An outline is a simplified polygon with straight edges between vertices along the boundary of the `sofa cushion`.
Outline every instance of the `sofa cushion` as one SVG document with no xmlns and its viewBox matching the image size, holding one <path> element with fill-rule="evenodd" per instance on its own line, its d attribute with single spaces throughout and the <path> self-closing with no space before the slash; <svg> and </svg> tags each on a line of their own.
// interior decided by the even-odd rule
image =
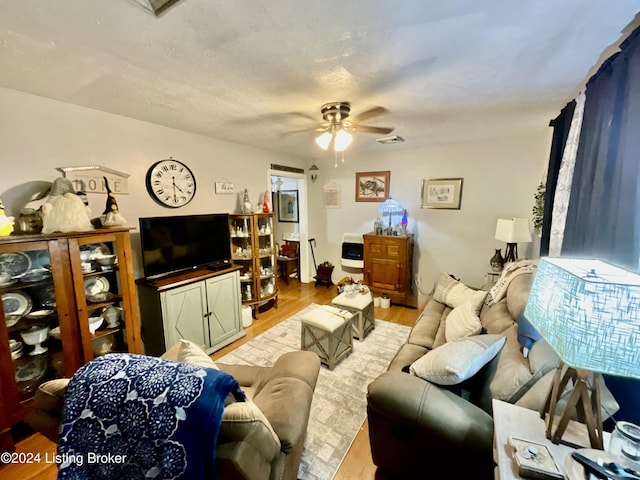
<svg viewBox="0 0 640 480">
<path fill-rule="evenodd" d="M 503 332 L 505 339 L 505 344 L 497 360 L 497 364 L 495 372 L 490 382 L 489 388 L 491 393 L 491 397 L 497 399 L 505 401 L 509 401 L 514 393 L 531 378 L 531 373 L 528 361 L 522 354 L 520 350 L 520 346 L 517 340 L 517 325 L 513 324 L 510 328 Z"/>
<path fill-rule="evenodd" d="M 477 335 L 455 342 L 447 343 L 427 353 L 411 365 L 410 370 L 412 374 L 437 384 L 446 385 L 455 385 L 471 377 L 476 373 L 500 351 L 504 344 L 504 337 L 500 335 Z"/>
<path fill-rule="evenodd" d="M 445 337 L 447 342 L 451 342 L 460 340 L 466 337 L 479 334 L 483 330 L 478 316 L 475 311 L 475 306 L 470 302 L 467 302 L 454 308 L 447 317 L 445 327 Z"/>
<path fill-rule="evenodd" d="M 514 278 L 510 282 L 506 297 L 508 309 L 513 319 L 517 319 L 524 310 L 527 303 L 534 277 L 534 273 L 524 273 Z"/>
<path fill-rule="evenodd" d="M 451 310 L 451 308 L 442 303 L 435 301 L 429 301 L 420 315 L 411 331 L 408 339 L 408 343 L 430 349 L 435 348 L 435 343 L 440 326 Z"/>
<path fill-rule="evenodd" d="M 500 334 L 515 324 L 514 320 L 509 313 L 506 300 L 504 299 L 490 307 L 486 305 L 481 309 L 480 320 L 482 325 L 486 333 L 493 334 Z"/>
<path fill-rule="evenodd" d="M 557 368 L 553 368 L 536 381 L 518 400 L 514 402 L 516 405 L 536 411 L 542 411 L 545 406 L 545 402 L 553 384 Z M 600 391 L 601 413 L 603 420 L 605 420 L 616 413 L 620 407 L 618 403 L 606 385 L 602 376 L 599 373 Z M 565 409 L 567 402 L 572 391 L 572 388 L 567 388 L 558 401 L 557 414 L 561 414 Z M 572 417 L 575 421 L 575 410 Z"/>
<path fill-rule="evenodd" d="M 468 301 L 474 305 L 476 313 L 479 313 L 485 299 L 487 292 L 483 290 L 475 290 L 470 288 L 446 274 L 442 274 L 437 283 L 434 290 L 433 299 L 450 307 L 454 308 Z"/>
<path fill-rule="evenodd" d="M 408 369 L 410 365 L 429 351 L 428 349 L 421 346 L 405 343 L 398 351 L 388 367 L 388 371 L 399 371 Z"/>
</svg>

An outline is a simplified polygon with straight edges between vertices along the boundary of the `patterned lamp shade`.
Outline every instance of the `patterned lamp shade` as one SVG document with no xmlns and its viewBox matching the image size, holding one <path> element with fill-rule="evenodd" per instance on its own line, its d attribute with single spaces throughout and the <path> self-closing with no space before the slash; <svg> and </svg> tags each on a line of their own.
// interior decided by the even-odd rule
<svg viewBox="0 0 640 480">
<path fill-rule="evenodd" d="M 599 260 L 560 258 L 542 258 L 539 263 L 525 312 L 527 318 L 567 365 L 574 368 L 627 377 L 640 378 L 640 276 Z"/>
<path fill-rule="evenodd" d="M 378 211 L 383 213 L 396 214 L 400 214 L 404 212 L 404 207 L 391 197 L 386 200 L 379 206 Z"/>
<path fill-rule="evenodd" d="M 404 207 L 391 197 L 390 197 L 382 203 L 378 208 L 378 212 L 379 211 L 383 213 L 389 214 L 389 219 L 388 230 L 390 233 L 392 226 L 392 214 L 402 214 L 404 211 Z"/>
</svg>

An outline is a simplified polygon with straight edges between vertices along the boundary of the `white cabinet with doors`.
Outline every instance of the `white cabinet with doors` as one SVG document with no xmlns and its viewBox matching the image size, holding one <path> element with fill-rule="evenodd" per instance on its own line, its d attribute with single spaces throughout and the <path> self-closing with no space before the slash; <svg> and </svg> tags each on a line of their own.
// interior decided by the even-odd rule
<svg viewBox="0 0 640 480">
<path fill-rule="evenodd" d="M 150 282 L 143 280 L 138 281 L 142 323 L 142 334 L 146 354 L 160 355 L 181 339 L 187 339 L 201 346 L 209 353 L 221 348 L 246 335 L 242 329 L 239 266 L 216 272 L 204 270 Z"/>
</svg>

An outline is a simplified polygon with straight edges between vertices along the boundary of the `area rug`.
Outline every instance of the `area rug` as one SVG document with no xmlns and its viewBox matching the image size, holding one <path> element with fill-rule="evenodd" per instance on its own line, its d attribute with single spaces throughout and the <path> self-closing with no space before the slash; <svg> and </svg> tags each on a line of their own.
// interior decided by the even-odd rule
<svg viewBox="0 0 640 480">
<path fill-rule="evenodd" d="M 386 370 L 390 361 L 401 346 L 406 342 L 410 328 L 381 320 L 375 320 L 375 327 L 362 343 L 354 338 L 354 351 L 347 357 L 340 361 L 332 371 L 322 365 L 311 407 L 307 437 L 298 476 L 302 480 L 331 480 L 366 417 L 366 394 L 368 384 Z M 299 350 L 301 337 L 300 316 L 313 307 L 309 306 L 216 361 L 222 363 L 270 366 L 281 355 L 286 352 Z"/>
</svg>

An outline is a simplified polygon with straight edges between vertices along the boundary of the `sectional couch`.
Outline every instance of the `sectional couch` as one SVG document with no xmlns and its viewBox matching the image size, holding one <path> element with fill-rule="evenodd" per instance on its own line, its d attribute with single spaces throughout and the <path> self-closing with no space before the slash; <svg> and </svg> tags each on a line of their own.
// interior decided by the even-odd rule
<svg viewBox="0 0 640 480">
<path fill-rule="evenodd" d="M 520 272 L 502 286 L 502 294 L 489 299 L 490 306 L 486 304 L 486 292 L 472 290 L 447 275 L 441 277 L 430 299 L 409 335 L 408 341 L 397 353 L 386 372 L 368 386 L 368 422 L 373 461 L 385 475 L 397 478 L 488 478 L 493 478 L 493 426 L 491 402 L 495 398 L 536 410 L 541 410 L 552 382 L 558 357 L 543 339 L 536 341 L 525 357 L 518 336 L 518 321 L 525 307 L 534 274 Z M 458 320 L 462 317 L 471 317 L 478 312 L 480 334 L 458 337 L 470 326 Z M 610 415 L 617 410 L 617 405 L 605 386 L 602 400 Z M 535 271 L 535 266 L 529 265 L 527 272 Z"/>
</svg>

